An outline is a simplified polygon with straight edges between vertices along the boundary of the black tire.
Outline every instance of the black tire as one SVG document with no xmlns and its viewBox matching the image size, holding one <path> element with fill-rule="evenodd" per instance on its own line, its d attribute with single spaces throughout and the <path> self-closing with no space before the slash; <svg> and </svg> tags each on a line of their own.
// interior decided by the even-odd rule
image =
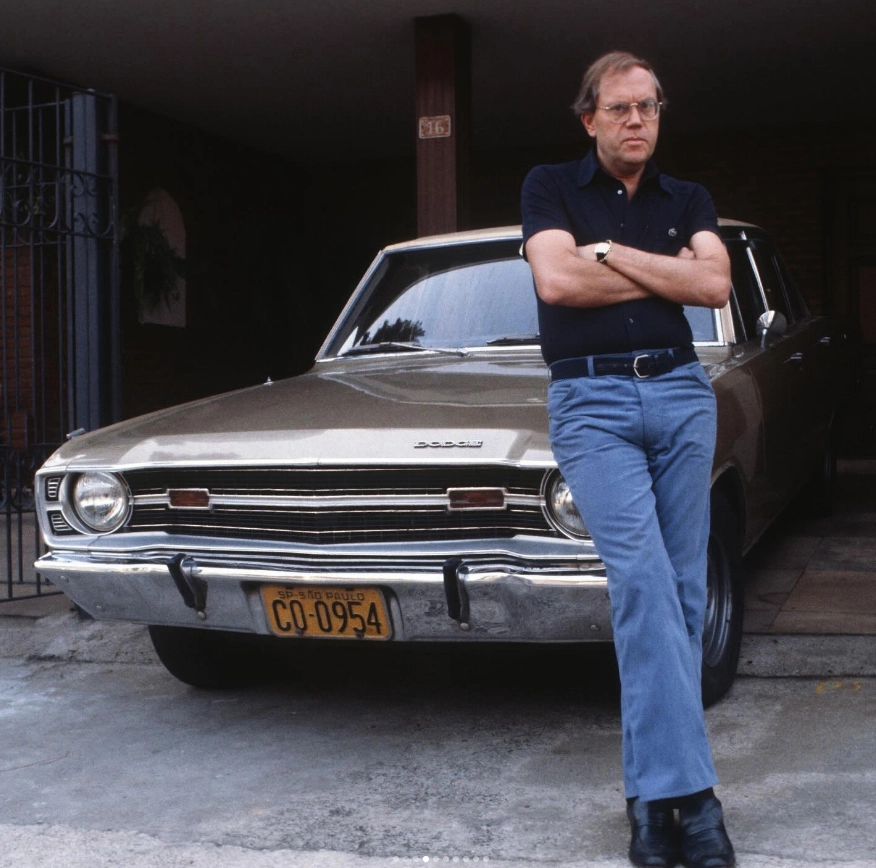
<svg viewBox="0 0 876 868">
<path fill-rule="evenodd" d="M 714 491 L 711 502 L 711 525 L 708 546 L 707 600 L 703 638 L 702 693 L 703 704 L 706 708 L 718 701 L 731 687 L 736 674 L 742 637 L 743 615 L 743 580 L 742 561 L 737 518 L 726 497 Z"/>
<path fill-rule="evenodd" d="M 268 646 L 262 637 L 225 631 L 153 625 L 149 627 L 150 638 L 160 660 L 167 670 L 180 681 L 197 688 L 215 690 L 253 686 L 266 680 L 268 671 Z"/>
</svg>

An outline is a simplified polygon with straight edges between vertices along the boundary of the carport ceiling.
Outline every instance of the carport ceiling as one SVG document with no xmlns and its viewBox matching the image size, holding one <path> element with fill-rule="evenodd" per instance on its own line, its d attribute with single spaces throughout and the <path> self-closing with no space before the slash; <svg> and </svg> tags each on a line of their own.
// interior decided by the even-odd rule
<svg viewBox="0 0 876 868">
<path fill-rule="evenodd" d="M 249 144 L 300 159 L 351 159 L 414 152 L 414 17 L 456 12 L 472 25 L 474 139 L 476 148 L 570 141 L 582 134 L 566 108 L 573 97 L 583 66 L 598 53 L 617 46 L 641 53 L 654 61 L 673 104 L 668 123 L 688 129 L 809 122 L 854 126 L 873 121 L 876 67 L 872 58 L 876 5 L 872 0 L 452 0 L 117 0 L 0 0 L 0 65 L 116 93 L 123 100 Z"/>
</svg>

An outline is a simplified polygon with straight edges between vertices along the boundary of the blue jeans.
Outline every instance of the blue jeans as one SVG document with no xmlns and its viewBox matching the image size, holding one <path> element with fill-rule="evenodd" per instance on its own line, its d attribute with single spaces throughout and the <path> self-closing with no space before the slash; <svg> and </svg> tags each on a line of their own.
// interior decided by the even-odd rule
<svg viewBox="0 0 876 868">
<path fill-rule="evenodd" d="M 716 777 L 706 732 L 701 697 L 702 636 L 706 598 L 706 557 L 709 528 L 709 489 L 716 433 L 715 395 L 701 364 L 695 362 L 649 379 L 620 376 L 588 377 L 553 381 L 549 388 L 550 437 L 554 456 L 606 567 L 615 644 L 622 687 L 623 766 L 626 796 L 652 800 L 686 795 L 715 785 Z"/>
</svg>

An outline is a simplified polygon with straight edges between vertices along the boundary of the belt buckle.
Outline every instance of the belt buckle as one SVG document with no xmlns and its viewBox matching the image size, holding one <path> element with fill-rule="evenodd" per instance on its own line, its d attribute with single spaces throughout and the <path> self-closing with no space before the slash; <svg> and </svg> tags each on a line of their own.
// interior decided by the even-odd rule
<svg viewBox="0 0 876 868">
<path fill-rule="evenodd" d="M 638 366 L 639 362 L 643 360 L 652 361 L 653 357 L 648 354 L 642 354 L 633 358 L 633 371 L 636 377 L 640 379 L 650 378 L 653 375 L 649 373 L 640 373 Z"/>
</svg>

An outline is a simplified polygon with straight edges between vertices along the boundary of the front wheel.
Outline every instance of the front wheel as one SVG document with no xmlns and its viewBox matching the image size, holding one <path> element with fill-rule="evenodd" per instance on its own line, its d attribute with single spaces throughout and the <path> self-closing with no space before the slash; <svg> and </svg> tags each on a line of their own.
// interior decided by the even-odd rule
<svg viewBox="0 0 876 868">
<path fill-rule="evenodd" d="M 712 705 L 730 689 L 736 674 L 741 646 L 743 618 L 743 585 L 742 560 L 736 515 L 725 497 L 716 491 L 712 496 L 711 509 L 711 526 L 708 544 L 707 567 L 707 598 L 703 636 L 702 697 L 704 708 Z"/>
<path fill-rule="evenodd" d="M 226 631 L 151 625 L 149 629 L 150 638 L 160 661 L 173 676 L 191 686 L 204 689 L 229 689 L 256 685 L 267 678 L 267 647 L 262 637 Z"/>
</svg>

